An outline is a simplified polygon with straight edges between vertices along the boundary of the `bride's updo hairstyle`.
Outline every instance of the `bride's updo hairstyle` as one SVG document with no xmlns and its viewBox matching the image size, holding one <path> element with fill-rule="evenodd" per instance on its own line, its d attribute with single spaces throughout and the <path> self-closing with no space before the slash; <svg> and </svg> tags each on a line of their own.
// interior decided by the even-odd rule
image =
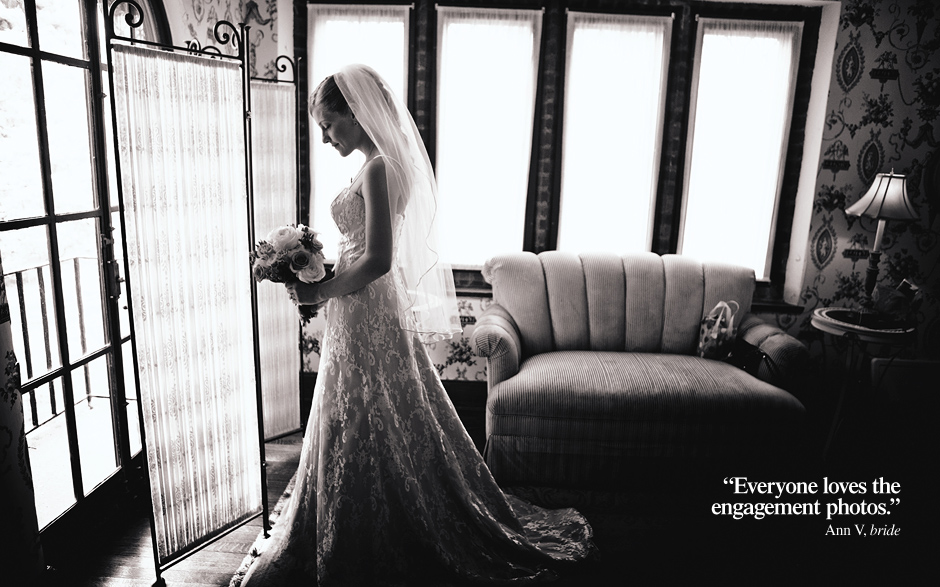
<svg viewBox="0 0 940 587">
<path fill-rule="evenodd" d="M 322 81 L 310 96 L 308 107 L 309 114 L 313 116 L 314 111 L 317 107 L 321 107 L 325 110 L 331 112 L 341 115 L 350 115 L 352 112 L 346 99 L 337 85 L 334 76 L 330 75 Z"/>
</svg>

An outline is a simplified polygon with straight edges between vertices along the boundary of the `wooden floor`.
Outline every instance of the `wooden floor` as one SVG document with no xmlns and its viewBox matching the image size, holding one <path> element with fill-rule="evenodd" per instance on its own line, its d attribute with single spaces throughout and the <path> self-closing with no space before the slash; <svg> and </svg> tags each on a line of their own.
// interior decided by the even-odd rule
<svg viewBox="0 0 940 587">
<path fill-rule="evenodd" d="M 57 569 L 54 584 L 71 587 L 147 587 L 153 585 L 156 579 L 148 513 L 144 511 L 131 516 L 123 531 L 115 535 L 113 540 L 95 548 L 83 567 Z M 171 566 L 162 573 L 167 587 L 226 587 L 262 529 L 262 522 L 259 516 Z M 298 433 L 265 444 L 267 466 L 268 500 L 270 509 L 274 507 L 294 473 L 299 459 L 302 435 Z"/>
<path fill-rule="evenodd" d="M 56 562 L 54 572 L 47 573 L 42 587 L 150 587 L 156 581 L 149 515 L 149 498 L 145 498 L 130 512 L 121 512 L 128 520 L 108 521 L 109 531 L 106 538 L 92 540 L 90 545 L 68 543 L 69 550 L 76 548 L 75 552 Z M 227 587 L 263 528 L 260 516 L 200 549 L 166 569 L 161 575 L 168 587 Z M 265 450 L 269 508 L 273 509 L 296 470 L 302 445 L 302 432 L 265 443 Z M 484 440 L 484 407 L 486 388 L 483 382 L 447 382 L 448 392 L 463 423 L 478 449 L 482 451 Z M 312 398 L 310 393 L 301 393 L 301 421 L 306 421 Z M 302 385 L 302 390 L 313 391 L 313 379 Z M 0 578 L 0 585 L 7 586 Z"/>
</svg>

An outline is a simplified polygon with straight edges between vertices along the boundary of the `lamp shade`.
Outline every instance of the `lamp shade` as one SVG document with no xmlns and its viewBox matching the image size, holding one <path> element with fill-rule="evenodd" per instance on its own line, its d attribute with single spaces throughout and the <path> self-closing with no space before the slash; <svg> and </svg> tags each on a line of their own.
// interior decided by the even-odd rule
<svg viewBox="0 0 940 587">
<path fill-rule="evenodd" d="M 854 216 L 865 216 L 870 218 L 890 220 L 917 220 L 917 215 L 907 195 L 905 175 L 896 174 L 892 173 L 878 173 L 868 191 L 855 203 L 845 210 L 846 214 Z"/>
</svg>

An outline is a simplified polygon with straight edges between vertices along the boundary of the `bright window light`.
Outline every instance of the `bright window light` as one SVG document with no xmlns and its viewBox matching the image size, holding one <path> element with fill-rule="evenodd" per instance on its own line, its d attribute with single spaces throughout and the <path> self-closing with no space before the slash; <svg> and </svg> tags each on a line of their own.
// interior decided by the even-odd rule
<svg viewBox="0 0 940 587">
<path fill-rule="evenodd" d="M 436 166 L 439 188 L 441 258 L 456 266 L 480 266 L 492 255 L 522 249 L 531 149 L 541 12 L 524 10 L 461 9 L 438 7 L 439 38 L 440 42 Z"/>
<path fill-rule="evenodd" d="M 797 65 L 796 60 L 802 29 L 801 23 L 740 21 L 700 19 L 701 31 L 698 42 L 698 69 L 693 97 L 693 116 L 688 184 L 679 252 L 704 260 L 724 262 L 753 268 L 758 279 L 767 278 L 779 188 L 781 181 Z"/>
<path fill-rule="evenodd" d="M 402 101 L 407 103 L 406 85 L 407 75 L 409 6 L 370 7 L 366 6 L 349 7 L 318 5 L 312 5 L 308 7 L 309 44 L 308 76 L 311 94 L 324 78 L 337 72 L 345 65 L 357 63 L 368 65 L 377 71 L 398 94 Z M 323 143 L 321 131 L 311 120 L 310 129 L 311 170 L 311 227 L 318 232 L 324 247 L 324 254 L 330 260 L 336 259 L 340 234 L 331 216 L 330 205 L 341 190 L 347 187 L 364 162 L 364 156 L 356 152 L 342 159 L 333 148 Z"/>
<path fill-rule="evenodd" d="M 649 250 L 660 146 L 665 78 L 665 66 L 671 23 L 670 17 L 645 17 L 575 13 L 568 14 L 568 64 L 566 81 L 562 181 L 557 249 L 575 252 L 600 251 L 619 253 Z"/>
</svg>

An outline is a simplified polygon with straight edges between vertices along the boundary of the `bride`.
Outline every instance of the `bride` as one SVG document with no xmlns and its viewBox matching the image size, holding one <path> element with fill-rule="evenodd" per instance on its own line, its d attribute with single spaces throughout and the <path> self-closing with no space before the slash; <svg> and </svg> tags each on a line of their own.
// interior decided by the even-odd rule
<svg viewBox="0 0 940 587">
<path fill-rule="evenodd" d="M 344 157 L 357 150 L 367 158 L 359 173 L 331 204 L 331 213 L 342 235 L 333 279 L 317 284 L 296 284 L 287 288 L 297 304 L 325 305 L 326 325 L 315 391 L 292 496 L 272 536 L 249 570 L 242 585 L 435 585 L 442 581 L 514 584 L 554 578 L 558 562 L 583 560 L 594 551 L 591 526 L 575 509 L 542 510 L 500 490 L 457 416 L 424 345 L 460 333 L 451 269 L 437 260 L 434 236 L 436 184 L 428 157 L 411 115 L 374 69 L 354 64 L 325 79 L 310 97 L 309 109 L 324 138 Z"/>
</svg>

